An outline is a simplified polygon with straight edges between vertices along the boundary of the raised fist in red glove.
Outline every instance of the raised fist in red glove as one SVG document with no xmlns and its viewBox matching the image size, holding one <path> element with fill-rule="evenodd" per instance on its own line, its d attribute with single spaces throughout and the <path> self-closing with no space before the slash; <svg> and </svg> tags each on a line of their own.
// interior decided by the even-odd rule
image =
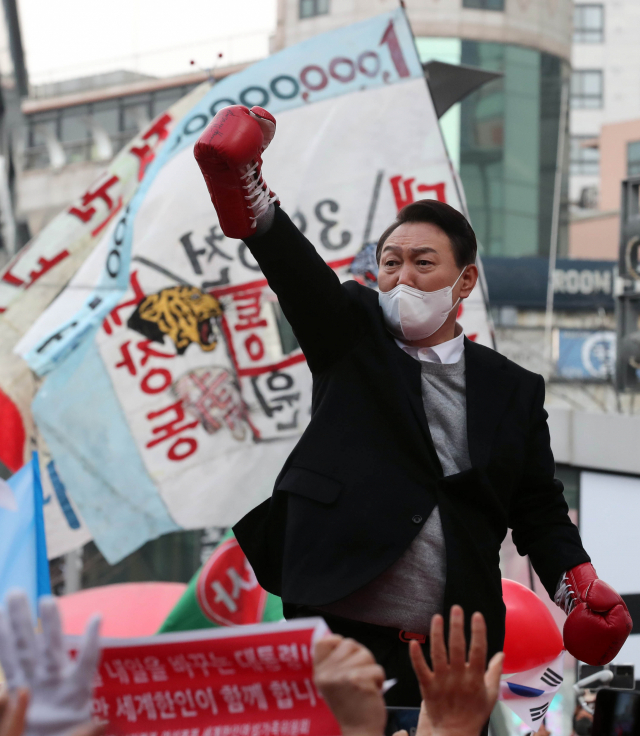
<svg viewBox="0 0 640 736">
<path fill-rule="evenodd" d="M 233 105 L 220 110 L 195 144 L 194 155 L 203 175 L 219 219 L 220 227 L 227 237 L 243 239 L 256 233 L 256 222 L 278 198 L 263 181 L 261 170 L 262 162 L 261 155 L 274 137 L 276 124 L 275 119 L 268 111 L 256 106 L 250 110 L 240 105 Z"/>
<path fill-rule="evenodd" d="M 584 563 L 573 568 L 564 574 L 555 596 L 555 602 L 567 615 L 563 631 L 564 643 L 567 651 L 579 660 L 591 665 L 603 665 L 611 662 L 618 653 L 629 635 L 633 625 L 627 608 L 621 597 L 614 589 L 598 578 L 593 566 L 589 563 Z"/>
</svg>

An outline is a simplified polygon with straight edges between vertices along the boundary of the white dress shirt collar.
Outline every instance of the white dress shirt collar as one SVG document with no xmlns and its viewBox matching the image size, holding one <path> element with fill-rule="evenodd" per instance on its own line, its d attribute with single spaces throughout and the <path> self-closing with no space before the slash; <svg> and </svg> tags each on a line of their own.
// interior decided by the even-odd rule
<svg viewBox="0 0 640 736">
<path fill-rule="evenodd" d="M 431 347 L 420 347 L 411 346 L 398 339 L 395 340 L 399 347 L 416 360 L 446 364 L 458 363 L 464 351 L 464 333 L 459 323 L 456 323 L 456 328 L 457 336 L 450 340 Z"/>
</svg>

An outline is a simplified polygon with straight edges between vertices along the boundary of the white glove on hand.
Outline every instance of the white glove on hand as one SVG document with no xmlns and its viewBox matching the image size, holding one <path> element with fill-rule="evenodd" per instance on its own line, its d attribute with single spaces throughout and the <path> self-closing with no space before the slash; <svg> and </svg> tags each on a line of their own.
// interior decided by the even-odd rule
<svg viewBox="0 0 640 736">
<path fill-rule="evenodd" d="M 54 598 L 49 596 L 40 599 L 39 609 L 42 634 L 35 634 L 28 599 L 22 592 L 14 592 L 6 598 L 8 618 L 0 610 L 0 661 L 6 677 L 8 689 L 12 692 L 21 687 L 28 687 L 31 693 L 24 736 L 64 736 L 75 727 L 88 721 L 91 716 L 91 703 L 93 684 L 100 655 L 99 638 L 100 616 L 90 619 L 75 661 L 71 659 L 66 650 L 58 608 Z"/>
</svg>

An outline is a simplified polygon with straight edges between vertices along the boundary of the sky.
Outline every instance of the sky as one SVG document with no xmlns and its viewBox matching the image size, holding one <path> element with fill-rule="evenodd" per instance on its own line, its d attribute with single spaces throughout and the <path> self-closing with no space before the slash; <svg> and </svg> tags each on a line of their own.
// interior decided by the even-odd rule
<svg viewBox="0 0 640 736">
<path fill-rule="evenodd" d="M 165 76 L 186 73 L 196 68 L 207 69 L 216 63 L 219 52 L 224 54 L 218 65 L 261 58 L 268 53 L 268 38 L 275 28 L 276 0 L 117 0 L 18 0 L 24 46 L 31 85 L 122 69 L 158 76 Z"/>
</svg>

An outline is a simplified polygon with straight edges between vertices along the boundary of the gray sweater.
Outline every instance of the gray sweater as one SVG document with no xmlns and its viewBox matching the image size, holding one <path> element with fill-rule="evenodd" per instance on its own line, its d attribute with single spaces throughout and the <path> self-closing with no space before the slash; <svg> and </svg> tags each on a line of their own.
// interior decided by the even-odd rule
<svg viewBox="0 0 640 736">
<path fill-rule="evenodd" d="M 402 629 L 409 632 L 428 634 L 432 615 L 443 612 L 444 589 L 446 578 L 446 549 L 438 507 L 435 508 L 412 543 L 399 559 L 378 577 L 350 595 L 320 609 L 339 616 L 374 624 Z M 457 363 L 449 364 L 422 361 L 422 397 L 433 442 L 445 476 L 452 475 L 471 467 L 467 441 L 465 360 L 464 353 Z"/>
</svg>

